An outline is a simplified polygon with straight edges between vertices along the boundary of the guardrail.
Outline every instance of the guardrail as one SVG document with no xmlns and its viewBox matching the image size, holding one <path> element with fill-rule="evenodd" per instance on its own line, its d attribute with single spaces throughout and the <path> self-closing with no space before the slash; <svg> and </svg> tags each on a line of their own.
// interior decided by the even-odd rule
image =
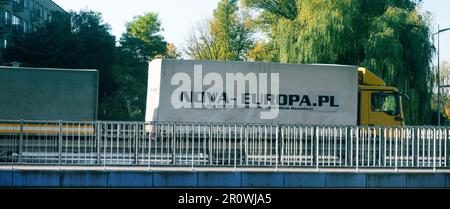
<svg viewBox="0 0 450 209">
<path fill-rule="evenodd" d="M 356 127 L 334 126 L 308 126 L 288 124 L 245 124 L 142 122 L 108 122 L 26 121 L 0 121 L 0 164 L 86 165 L 136 165 L 147 166 L 238 167 L 337 168 L 409 168 L 422 168 L 426 169 L 449 168 L 448 140 L 450 129 L 443 127 Z"/>
</svg>

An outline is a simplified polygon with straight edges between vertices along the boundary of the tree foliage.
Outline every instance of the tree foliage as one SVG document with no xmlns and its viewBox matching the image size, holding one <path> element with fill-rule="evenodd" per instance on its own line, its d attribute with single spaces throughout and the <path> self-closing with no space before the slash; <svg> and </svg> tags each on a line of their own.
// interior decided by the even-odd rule
<svg viewBox="0 0 450 209">
<path fill-rule="evenodd" d="M 52 21 L 47 21 L 36 30 L 23 34 L 23 36 L 15 36 L 10 45 L 5 51 L 4 56 L 6 62 L 17 61 L 23 64 L 21 66 L 38 67 L 61 68 L 90 69 L 98 69 L 100 77 L 99 92 L 99 119 L 112 119 L 114 114 L 125 114 L 123 109 L 118 102 L 109 102 L 112 98 L 117 85 L 113 80 L 113 73 L 112 68 L 114 64 L 115 52 L 115 38 L 110 33 L 110 26 L 103 22 L 99 13 L 88 11 L 81 11 L 79 12 L 62 13 L 54 12 L 52 15 Z"/>
<path fill-rule="evenodd" d="M 122 35 L 120 42 L 123 47 L 130 53 L 134 54 L 135 57 L 139 59 L 143 62 L 149 61 L 158 55 L 166 54 L 166 48 L 167 42 L 165 41 L 163 36 L 159 34 L 162 30 L 160 21 L 157 14 L 150 12 L 143 15 L 135 17 L 133 21 L 126 23 L 126 28 L 127 32 Z"/>
<path fill-rule="evenodd" d="M 365 49 L 365 59 L 362 64 L 383 77 L 387 83 L 397 87 L 410 96 L 410 100 L 405 103 L 404 112 L 409 122 L 413 124 L 430 123 L 431 104 L 430 104 L 432 92 L 433 76 L 430 67 L 431 56 L 434 49 L 429 40 L 429 36 L 430 32 L 427 23 L 413 10 L 390 6 L 386 10 L 384 14 L 374 19 L 371 25 L 369 36 Z"/>
<path fill-rule="evenodd" d="M 111 35 L 109 25 L 103 22 L 100 14 L 92 11 L 81 11 L 66 13 L 53 13 L 51 21 L 46 22 L 35 30 L 16 37 L 5 51 L 4 56 L 6 62 L 19 61 L 23 66 L 36 67 L 91 69 L 98 69 L 100 77 L 98 119 L 103 120 L 143 120 L 145 111 L 147 78 L 147 63 L 148 59 L 158 54 L 164 54 L 166 50 L 166 43 L 160 35 L 160 23 L 156 15 L 148 14 L 129 23 L 127 33 L 123 35 L 120 46 L 116 46 L 115 37 Z"/>
<path fill-rule="evenodd" d="M 243 60 L 253 45 L 252 31 L 248 24 L 249 23 L 244 13 L 240 13 L 237 0 L 223 0 L 219 2 L 217 9 L 214 12 L 212 20 L 207 20 L 205 24 L 200 24 L 192 31 L 188 41 L 188 45 L 186 53 L 195 59 L 212 60 Z"/>
<path fill-rule="evenodd" d="M 441 92 L 440 97 L 441 111 L 441 121 L 447 120 L 447 122 L 450 121 L 450 88 L 446 87 L 442 87 L 450 84 L 450 63 L 447 61 L 442 61 L 440 64 L 440 78 Z M 434 118 L 437 113 L 438 106 L 436 105 L 438 104 L 437 85 L 438 78 L 437 71 L 437 66 L 434 66 L 433 73 L 434 82 L 433 85 L 434 86 L 433 91 L 436 92 L 432 97 L 432 109 L 437 110 L 433 114 L 433 119 L 437 119 L 438 118 Z"/>
<path fill-rule="evenodd" d="M 181 53 L 179 52 L 177 48 L 173 43 L 169 43 L 168 45 L 167 43 L 166 52 L 167 52 L 165 58 L 172 59 L 176 59 L 181 57 Z"/>
<path fill-rule="evenodd" d="M 163 56 L 167 54 L 168 45 L 164 38 L 160 33 L 162 30 L 161 23 L 156 13 L 149 12 L 143 15 L 135 17 L 132 21 L 126 24 L 127 32 L 123 34 L 120 40 L 120 48 L 119 46 L 120 56 L 118 59 L 119 64 L 115 70 L 119 73 L 115 78 L 119 85 L 117 96 L 124 102 L 127 110 L 129 119 L 134 120 L 144 120 L 145 116 L 147 89 L 147 81 L 148 77 L 147 70 L 148 65 L 147 63 L 157 56 Z"/>
<path fill-rule="evenodd" d="M 191 31 L 187 40 L 187 47 L 185 50 L 186 54 L 190 56 L 191 58 L 199 60 L 219 60 L 218 46 L 218 42 L 214 40 L 214 39 L 210 32 L 209 26 L 210 22 L 206 21 L 202 23 L 202 22 L 197 23 L 195 27 Z"/>
<path fill-rule="evenodd" d="M 115 92 L 114 99 L 117 101 L 111 101 L 122 105 L 122 107 L 125 111 L 125 115 L 121 116 L 115 112 L 115 120 L 125 120 L 142 121 L 145 117 L 147 82 L 147 69 L 148 65 L 147 62 L 142 62 L 136 58 L 134 54 L 120 47 L 118 49 L 118 55 L 116 58 L 116 64 L 113 68 L 114 73 L 112 78 L 117 85 Z"/>
<path fill-rule="evenodd" d="M 268 39 L 261 45 L 271 50 L 257 49 L 264 52 L 264 56 L 256 56 L 256 60 L 267 61 L 276 61 L 292 63 L 327 63 L 357 65 L 366 67 L 382 77 L 388 85 L 395 86 L 411 97 L 411 101 L 405 101 L 404 109 L 407 124 L 430 124 L 430 102 L 431 96 L 432 76 L 429 65 L 434 48 L 429 39 L 430 35 L 428 20 L 416 10 L 417 2 L 410 0 L 384 0 L 380 1 L 364 0 L 344 0 L 340 1 L 312 0 L 281 1 L 271 0 L 248 0 L 244 2 L 246 6 L 254 9 L 260 13 L 255 22 Z M 291 8 L 294 4 L 296 9 L 279 9 L 281 8 Z M 298 12 L 293 15 L 294 10 Z"/>
<path fill-rule="evenodd" d="M 298 14 L 297 4 L 297 0 L 243 0 L 244 4 L 250 7 L 259 8 L 289 20 L 295 20 Z"/>
</svg>

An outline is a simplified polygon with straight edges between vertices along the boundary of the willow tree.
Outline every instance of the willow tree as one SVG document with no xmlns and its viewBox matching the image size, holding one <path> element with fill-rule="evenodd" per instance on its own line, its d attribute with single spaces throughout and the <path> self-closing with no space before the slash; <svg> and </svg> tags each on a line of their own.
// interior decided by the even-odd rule
<svg viewBox="0 0 450 209">
<path fill-rule="evenodd" d="M 319 0 L 244 0 L 245 5 L 258 11 L 260 17 L 255 21 L 268 38 L 264 45 L 270 47 L 272 55 L 258 56 L 263 61 L 275 61 L 269 59 L 276 58 L 279 62 L 298 63 L 325 63 L 359 65 L 370 69 L 381 76 L 389 85 L 396 86 L 402 91 L 410 95 L 411 100 L 405 102 L 406 123 L 411 124 L 425 124 L 430 123 L 431 109 L 430 105 L 432 78 L 429 65 L 433 51 L 433 47 L 429 40 L 430 34 L 428 21 L 416 10 L 417 2 L 409 0 L 343 0 L 339 1 Z M 269 50 L 260 49 L 261 53 Z"/>
<path fill-rule="evenodd" d="M 422 17 L 414 10 L 388 6 L 384 14 L 374 19 L 370 28 L 369 38 L 366 44 L 364 65 L 368 67 L 385 79 L 388 84 L 395 86 L 411 97 L 404 107 L 404 112 L 408 121 L 413 124 L 430 123 L 432 86 L 433 75 L 430 66 L 431 56 L 433 52 L 433 47 L 429 40 L 429 27 Z"/>
</svg>

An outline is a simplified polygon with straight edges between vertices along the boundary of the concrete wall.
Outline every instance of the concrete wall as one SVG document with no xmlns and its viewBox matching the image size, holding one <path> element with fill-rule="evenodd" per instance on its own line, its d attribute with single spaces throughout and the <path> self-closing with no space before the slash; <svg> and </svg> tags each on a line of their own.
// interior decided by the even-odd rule
<svg viewBox="0 0 450 209">
<path fill-rule="evenodd" d="M 89 121 L 96 120 L 97 114 L 98 82 L 98 70 L 71 70 L 51 69 L 0 67 L 0 119 L 10 119 L 15 120 L 19 119 L 38 120 L 76 120 Z"/>
<path fill-rule="evenodd" d="M 396 174 L 384 173 L 304 173 L 278 172 L 169 172 L 153 171 L 149 172 L 137 171 L 42 171 L 18 170 L 10 171 L 4 170 L 0 172 L 0 187 L 6 188 L 15 187 L 82 187 L 119 188 L 124 187 L 165 188 L 177 187 L 186 188 L 450 188 L 450 174 L 414 173 L 400 173 Z"/>
</svg>

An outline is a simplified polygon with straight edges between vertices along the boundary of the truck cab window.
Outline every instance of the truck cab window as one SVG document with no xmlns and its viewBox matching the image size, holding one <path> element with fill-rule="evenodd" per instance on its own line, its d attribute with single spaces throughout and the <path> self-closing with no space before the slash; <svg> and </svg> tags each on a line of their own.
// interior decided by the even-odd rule
<svg viewBox="0 0 450 209">
<path fill-rule="evenodd" d="M 394 116 L 399 114 L 398 99 L 399 99 L 397 94 L 391 93 L 380 92 L 378 93 L 373 93 L 371 96 L 371 108 L 373 112 L 383 112 L 389 115 L 390 115 Z"/>
</svg>

